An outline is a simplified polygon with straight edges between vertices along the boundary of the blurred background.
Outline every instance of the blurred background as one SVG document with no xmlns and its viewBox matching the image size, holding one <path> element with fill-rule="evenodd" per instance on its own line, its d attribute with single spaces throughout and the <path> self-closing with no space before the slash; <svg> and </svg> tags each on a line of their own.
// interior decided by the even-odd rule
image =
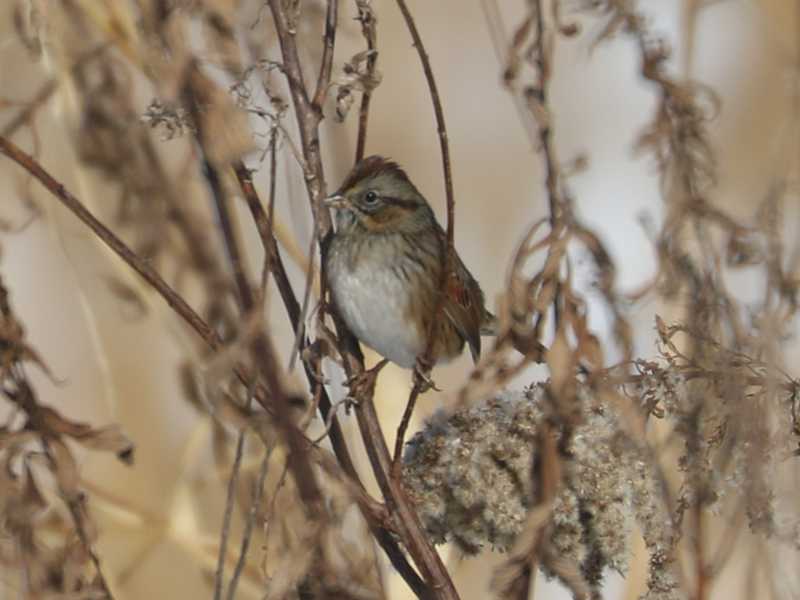
<svg viewBox="0 0 800 600">
<path fill-rule="evenodd" d="M 182 367 L 192 362 L 205 372 L 215 368 L 173 314 L 80 224 L 9 160 L 0 160 L 1 274 L 29 340 L 54 375 L 29 370 L 41 401 L 72 419 L 96 426 L 118 422 L 137 447 L 135 464 L 128 468 L 106 454 L 79 452 L 80 473 L 99 532 L 97 547 L 117 599 L 210 597 L 227 481 L 219 470 L 212 419 L 186 401 Z M 800 94 L 800 2 L 793 0 L 650 0 L 637 3 L 652 29 L 669 43 L 673 73 L 708 85 L 720 99 L 710 131 L 719 177 L 711 199 L 735 215 L 751 218 L 775 180 L 791 175 L 783 223 L 793 242 L 797 229 L 798 122 Z M 529 225 L 547 214 L 542 157 L 526 135 L 508 92 L 501 85 L 502 65 L 493 45 L 481 1 L 409 2 L 426 45 L 440 89 L 448 127 L 456 195 L 456 246 L 493 305 L 505 286 L 509 259 Z M 579 215 L 601 236 L 618 268 L 618 291 L 632 294 L 653 279 L 656 263 L 652 241 L 663 217 L 658 173 L 651 156 L 636 152 L 637 139 L 656 106 L 656 89 L 642 81 L 636 45 L 622 34 L 595 46 L 603 23 L 576 12 L 578 1 L 561 3 L 564 20 L 580 25 L 578 36 L 556 39 L 550 103 L 557 155 L 565 165 L 585 156 L 586 166 L 567 180 Z M 377 3 L 380 84 L 373 96 L 367 152 L 390 156 L 404 167 L 444 222 L 444 189 L 433 111 L 422 70 L 401 15 L 392 2 Z M 61 46 L 53 2 L 0 3 L 0 128 L 54 75 Z M 120 205 L 119 192 L 95 169 L 85 168 L 75 148 L 80 125 L 75 92 L 62 86 L 37 114 L 35 128 L 19 131 L 14 138 L 105 221 L 113 218 Z M 301 173 L 284 147 L 278 157 L 278 218 L 292 283 L 301 291 L 312 230 Z M 763 591 L 744 588 L 739 567 L 764 548 L 747 537 L 711 593 L 712 598 L 757 598 L 771 586 L 787 585 L 786 598 L 799 596 L 790 579 L 800 564 L 795 552 L 780 553 L 787 572 L 786 582 L 762 581 Z M 336 124 L 331 101 L 321 130 L 328 185 L 336 187 L 353 163 L 357 110 Z M 488 551 L 469 559 L 445 546 L 440 549 L 464 600 L 488 597 L 491 572 L 503 557 Z M 389 365 L 379 380 L 376 402 L 391 445 L 411 384 L 410 372 Z M 629 309 L 638 357 L 655 357 L 654 314 L 678 319 L 689 306 L 664 307 L 647 297 Z M 468 354 L 434 372 L 440 391 L 425 394 L 417 407 L 417 422 L 446 405 L 471 367 Z M 609 573 L 605 598 L 636 598 L 643 590 L 648 559 L 634 533 L 634 555 L 626 578 Z M 345 61 L 364 48 L 353 4 L 342 3 L 333 78 Z M 319 56 L 322 4 L 302 2 L 304 58 L 315 64 Z M 267 322 L 287 364 L 294 338 L 273 289 L 269 297 Z M 39 59 L 22 43 L 15 15 L 36 13 L 43 46 Z M 214 225 L 202 184 L 190 181 L 180 192 L 211 231 Z M 179 168 L 189 153 L 184 139 L 163 140 L 153 131 L 161 152 Z M 602 304 L 589 304 L 590 325 L 610 349 L 614 347 Z M 260 269 L 261 249 L 243 207 L 241 220 L 253 273 Z M 524 1 L 499 3 L 507 29 L 512 31 L 525 11 Z M 9 574 L 0 575 L 0 598 L 19 598 L 20 582 Z M 535 598 L 569 598 L 559 585 L 539 579 Z M 730 281 L 745 303 L 756 284 L 745 272 Z M 135 81 L 132 105 L 143 115 L 153 94 Z M 386 571 L 390 598 L 411 597 L 402 580 Z M 520 388 L 547 376 L 543 368 L 531 368 L 513 384 Z M 261 597 L 259 587 L 244 580 L 241 597 Z M 267 8 L 256 7 L 245 18 L 269 21 Z M 369 469 L 358 442 L 353 444 L 367 481 Z M 357 440 L 353 417 L 343 416 L 345 431 Z M 169 279 L 182 276 L 177 266 L 161 262 Z M 294 369 L 292 386 L 306 390 L 302 373 Z M 260 190 L 269 187 L 265 168 L 255 179 Z M 789 343 L 786 364 L 793 365 L 798 344 Z M 256 462 L 248 453 L 243 472 L 254 473 Z M 341 385 L 341 372 L 328 365 L 334 385 Z M 289 135 L 297 137 L 292 114 L 285 121 Z M 109 3 L 95 0 L 96 11 L 110 10 Z M 263 41 L 275 59 L 276 40 Z M 193 297 L 190 276 L 181 285 Z M 207 244 L 216 251 L 220 242 L 209 237 Z"/>
</svg>

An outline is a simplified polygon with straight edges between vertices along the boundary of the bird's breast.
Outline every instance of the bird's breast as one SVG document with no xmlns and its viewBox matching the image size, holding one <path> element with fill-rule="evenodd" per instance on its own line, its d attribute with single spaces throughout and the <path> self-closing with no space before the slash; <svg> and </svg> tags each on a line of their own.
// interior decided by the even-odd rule
<svg viewBox="0 0 800 600">
<path fill-rule="evenodd" d="M 424 342 L 416 325 L 408 318 L 411 289 L 397 262 L 397 254 L 384 245 L 393 243 L 389 238 L 383 245 L 380 240 L 356 245 L 333 242 L 327 264 L 328 278 L 333 299 L 339 314 L 356 337 L 383 356 L 405 368 L 412 368 L 418 355 L 424 350 Z"/>
</svg>

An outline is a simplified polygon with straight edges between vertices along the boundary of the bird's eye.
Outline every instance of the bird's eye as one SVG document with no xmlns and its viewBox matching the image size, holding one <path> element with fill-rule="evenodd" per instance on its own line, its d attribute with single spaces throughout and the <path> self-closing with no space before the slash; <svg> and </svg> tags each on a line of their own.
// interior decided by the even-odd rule
<svg viewBox="0 0 800 600">
<path fill-rule="evenodd" d="M 372 205 L 376 203 L 378 199 L 378 194 L 374 191 L 368 191 L 365 195 L 364 199 L 367 204 Z"/>
</svg>

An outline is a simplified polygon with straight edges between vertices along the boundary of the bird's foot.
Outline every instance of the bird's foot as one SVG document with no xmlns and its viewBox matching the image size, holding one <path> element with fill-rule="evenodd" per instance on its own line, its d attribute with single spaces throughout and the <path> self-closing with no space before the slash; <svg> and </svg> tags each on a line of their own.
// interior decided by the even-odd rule
<svg viewBox="0 0 800 600">
<path fill-rule="evenodd" d="M 441 391 L 441 389 L 437 387 L 430 375 L 432 367 L 429 363 L 420 358 L 416 362 L 413 372 L 414 385 L 418 389 L 420 394 L 423 394 L 432 389 L 436 391 Z"/>
</svg>

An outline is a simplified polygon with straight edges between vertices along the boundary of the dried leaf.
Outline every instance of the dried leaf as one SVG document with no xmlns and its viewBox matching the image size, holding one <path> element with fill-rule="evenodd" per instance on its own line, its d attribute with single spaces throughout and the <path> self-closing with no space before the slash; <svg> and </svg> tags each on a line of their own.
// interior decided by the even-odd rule
<svg viewBox="0 0 800 600">
<path fill-rule="evenodd" d="M 43 406 L 38 411 L 44 428 L 50 432 L 70 437 L 90 449 L 114 452 L 119 459 L 127 464 L 133 464 L 134 446 L 130 439 L 122 432 L 120 426 L 114 424 L 96 429 L 84 423 L 70 421 L 51 408 Z"/>
<path fill-rule="evenodd" d="M 599 370 L 603 368 L 604 364 L 604 354 L 602 349 L 602 345 L 598 338 L 592 334 L 587 334 L 581 338 L 579 343 L 580 357 L 585 358 L 594 370 Z"/>
<path fill-rule="evenodd" d="M 37 432 L 31 430 L 25 429 L 17 431 L 9 431 L 4 428 L 0 428 L 0 451 L 8 451 L 12 455 L 17 453 L 13 450 L 23 446 L 28 443 L 38 440 L 39 436 Z"/>
<path fill-rule="evenodd" d="M 113 424 L 97 429 L 89 429 L 83 436 L 73 436 L 76 440 L 84 446 L 90 449 L 113 452 L 117 458 L 126 464 L 132 465 L 134 461 L 134 445 L 130 439 L 123 433 L 119 425 Z"/>
<path fill-rule="evenodd" d="M 731 267 L 740 267 L 751 266 L 763 262 L 765 257 L 763 248 L 759 242 L 754 236 L 748 235 L 740 231 L 733 231 L 729 237 L 725 255 L 726 259 L 726 264 Z"/>
<path fill-rule="evenodd" d="M 564 326 L 562 325 L 557 332 L 553 343 L 547 353 L 546 359 L 550 372 L 551 380 L 551 384 L 556 393 L 563 388 L 564 384 L 572 377 L 573 371 L 573 356 L 567 340 L 566 333 Z"/>
<path fill-rule="evenodd" d="M 377 56 L 377 50 L 370 49 L 355 54 L 351 59 L 343 65 L 342 73 L 330 84 L 339 87 L 336 98 L 337 108 L 337 119 L 342 122 L 346 117 L 354 101 L 352 92 L 372 92 L 381 83 L 382 75 L 374 66 Z"/>
<path fill-rule="evenodd" d="M 61 495 L 69 502 L 76 500 L 81 494 L 79 485 L 80 479 L 76 462 L 72 454 L 65 444 L 60 440 L 56 438 L 52 438 L 48 440 L 48 445 L 54 465 L 54 474 L 56 478 Z"/>
<path fill-rule="evenodd" d="M 187 88 L 193 102 L 197 104 L 196 124 L 207 142 L 205 149 L 211 162 L 217 165 L 228 165 L 255 148 L 247 115 L 241 108 L 237 106 L 230 95 L 213 82 L 200 71 L 199 67 L 191 68 Z"/>
<path fill-rule="evenodd" d="M 36 482 L 29 464 L 26 462 L 21 476 L 22 482 L 15 482 L 17 488 L 21 486 L 19 493 L 15 493 L 8 503 L 4 506 L 3 517 L 10 526 L 21 525 L 31 526 L 37 517 L 42 514 L 47 507 L 47 503 Z"/>
</svg>

